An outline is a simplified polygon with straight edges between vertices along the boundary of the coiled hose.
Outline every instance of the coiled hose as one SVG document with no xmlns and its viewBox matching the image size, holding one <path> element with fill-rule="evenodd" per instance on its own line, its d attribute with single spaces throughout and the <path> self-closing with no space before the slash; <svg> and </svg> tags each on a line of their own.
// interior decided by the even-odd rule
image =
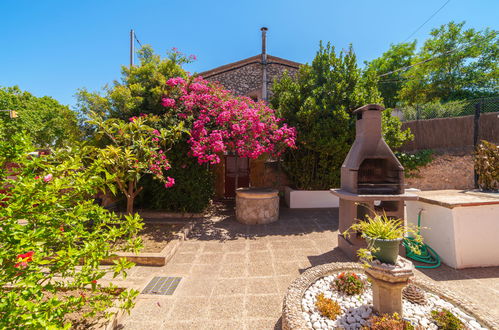
<svg viewBox="0 0 499 330">
<path fill-rule="evenodd" d="M 429 246 L 423 243 L 417 242 L 411 237 L 405 237 L 402 243 L 405 248 L 407 257 L 416 261 L 428 264 L 430 265 L 415 265 L 416 268 L 435 268 L 439 267 L 441 263 L 440 258 L 436 252 Z M 421 214 L 423 210 L 422 208 L 418 214 L 418 234 L 420 234 L 421 222 Z M 420 254 L 413 252 L 414 250 L 420 252 Z"/>
</svg>

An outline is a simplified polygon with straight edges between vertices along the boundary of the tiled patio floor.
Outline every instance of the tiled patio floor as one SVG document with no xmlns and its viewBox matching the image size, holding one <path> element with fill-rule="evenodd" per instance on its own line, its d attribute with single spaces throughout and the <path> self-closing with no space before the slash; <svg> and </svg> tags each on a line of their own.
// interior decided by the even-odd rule
<svg viewBox="0 0 499 330">
<path fill-rule="evenodd" d="M 321 210 L 290 210 L 283 207 L 279 222 L 270 225 L 254 226 L 241 225 L 234 220 L 232 211 L 227 210 L 195 226 L 188 240 L 181 245 L 173 259 L 165 267 L 133 267 L 126 281 L 120 284 L 141 290 L 155 276 L 182 276 L 180 284 L 172 296 L 139 295 L 136 306 L 120 325 L 127 329 L 279 329 L 283 296 L 289 283 L 307 268 L 320 264 L 348 260 L 337 247 L 337 237 L 338 214 L 337 209 Z M 457 271 L 444 266 L 436 270 L 428 270 L 418 274 L 448 286 L 478 304 L 495 317 L 499 317 L 499 267 Z"/>
</svg>

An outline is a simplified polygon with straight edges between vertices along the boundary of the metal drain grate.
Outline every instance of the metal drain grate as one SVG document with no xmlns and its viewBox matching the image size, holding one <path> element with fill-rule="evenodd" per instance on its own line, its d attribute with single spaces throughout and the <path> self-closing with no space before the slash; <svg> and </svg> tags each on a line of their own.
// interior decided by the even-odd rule
<svg viewBox="0 0 499 330">
<path fill-rule="evenodd" d="M 141 293 L 144 294 L 169 295 L 172 295 L 177 287 L 181 280 L 181 277 L 154 277 L 144 289 Z"/>
</svg>

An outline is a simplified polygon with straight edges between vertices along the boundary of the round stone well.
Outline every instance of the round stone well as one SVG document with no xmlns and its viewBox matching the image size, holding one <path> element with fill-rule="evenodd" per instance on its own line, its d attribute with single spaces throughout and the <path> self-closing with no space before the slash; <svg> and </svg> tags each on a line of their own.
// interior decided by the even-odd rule
<svg viewBox="0 0 499 330">
<path fill-rule="evenodd" d="M 278 190 L 267 188 L 240 188 L 236 190 L 236 220 L 244 224 L 265 224 L 277 221 L 279 217 L 279 201 Z"/>
</svg>

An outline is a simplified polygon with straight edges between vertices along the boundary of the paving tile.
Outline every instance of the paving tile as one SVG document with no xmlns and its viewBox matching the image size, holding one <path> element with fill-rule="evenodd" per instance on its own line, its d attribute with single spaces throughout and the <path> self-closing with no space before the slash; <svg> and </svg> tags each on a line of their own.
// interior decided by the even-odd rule
<svg viewBox="0 0 499 330">
<path fill-rule="evenodd" d="M 173 257 L 169 262 L 169 263 L 176 264 L 192 264 L 195 259 L 197 255 L 196 253 L 176 253 Z"/>
<path fill-rule="evenodd" d="M 217 242 L 207 242 L 204 247 L 203 250 L 204 253 L 208 252 L 224 252 L 225 250 L 225 243 L 216 241 Z"/>
<path fill-rule="evenodd" d="M 277 284 L 278 292 L 280 294 L 284 297 L 285 293 L 286 293 L 289 286 L 296 278 L 296 276 L 290 276 L 286 275 L 284 276 L 277 276 L 274 278 Z"/>
<path fill-rule="evenodd" d="M 222 261 L 222 264 L 238 264 L 245 263 L 248 261 L 246 256 L 248 255 L 246 253 L 242 253 L 236 252 L 238 253 L 226 253 Z"/>
<path fill-rule="evenodd" d="M 263 278 L 247 278 L 247 294 L 277 294 L 279 293 L 277 284 L 274 277 L 267 277 Z"/>
<path fill-rule="evenodd" d="M 215 280 L 202 276 L 196 277 L 189 277 L 182 279 L 180 284 L 178 288 L 177 288 L 175 292 L 175 296 L 199 296 L 208 297 L 211 295 L 216 283 Z"/>
<path fill-rule="evenodd" d="M 235 330 L 244 329 L 244 324 L 242 320 L 236 320 L 214 321 L 210 320 L 204 324 L 204 326 L 203 330 L 205 329 L 210 330 Z"/>
<path fill-rule="evenodd" d="M 160 274 L 165 274 L 171 276 L 185 276 L 189 274 L 192 268 L 192 264 L 184 264 L 168 263 L 165 267 L 160 270 L 159 271 Z"/>
<path fill-rule="evenodd" d="M 220 278 L 246 278 L 248 275 L 248 270 L 249 264 L 236 264 L 238 265 L 231 264 L 227 264 L 222 266 L 222 268 L 219 274 Z"/>
<path fill-rule="evenodd" d="M 130 321 L 132 322 L 122 324 L 122 328 L 118 326 L 118 329 L 135 330 L 156 330 L 163 329 L 163 323 L 161 322 L 153 322 L 147 321 L 149 322 L 143 321 Z"/>
<path fill-rule="evenodd" d="M 254 240 L 249 240 L 248 243 L 248 250 L 251 251 L 269 251 L 270 248 L 270 244 L 268 242 L 268 240 L 262 237 L 263 238 L 258 238 Z"/>
<path fill-rule="evenodd" d="M 159 329 L 172 330 L 188 330 L 205 329 L 206 324 L 206 320 L 195 320 L 179 321 L 175 321 L 169 320 L 165 322 L 164 322 Z"/>
<path fill-rule="evenodd" d="M 179 247 L 177 251 L 177 253 L 193 253 L 197 252 L 201 250 L 204 244 L 196 241 L 184 241 Z"/>
<path fill-rule="evenodd" d="M 209 265 L 218 264 L 222 262 L 224 255 L 224 253 L 219 252 L 221 253 L 200 253 L 194 261 L 195 266 L 197 264 L 204 264 Z"/>
<path fill-rule="evenodd" d="M 309 266 L 305 264 L 298 262 L 290 261 L 292 262 L 281 262 L 279 261 L 274 263 L 275 270 L 275 274 L 278 275 L 290 275 L 297 276 L 301 274 L 300 270 L 302 270 L 308 268 Z"/>
<path fill-rule="evenodd" d="M 236 295 L 243 296 L 246 294 L 247 279 L 243 278 L 235 278 L 237 279 L 229 278 L 224 279 L 220 279 L 216 280 L 212 294 L 212 296 L 232 296 Z"/>
<path fill-rule="evenodd" d="M 163 299 L 160 297 L 156 299 L 138 299 L 134 308 L 132 309 L 130 314 L 127 318 L 134 321 L 147 322 L 154 320 L 154 322 L 161 322 L 167 319 L 168 315 L 172 308 L 172 301 Z"/>
<path fill-rule="evenodd" d="M 236 240 L 228 240 L 224 242 L 225 246 L 225 251 L 232 252 L 242 252 L 246 251 L 248 247 L 248 243 L 246 239 L 238 239 Z"/>
<path fill-rule="evenodd" d="M 248 252 L 249 262 L 252 263 L 257 263 L 268 262 L 272 257 L 272 255 L 270 251 L 264 250 L 266 251 L 250 251 Z"/>
<path fill-rule="evenodd" d="M 207 317 L 208 309 L 209 297 L 179 297 L 175 299 L 173 307 L 170 313 L 169 319 L 173 321 L 185 321 L 202 319 Z"/>
<path fill-rule="evenodd" d="M 197 265 L 199 264 L 192 265 L 191 272 L 189 273 L 193 276 L 196 276 L 201 275 L 214 277 L 212 276 L 218 276 L 220 272 L 220 268 L 221 268 L 219 263 L 215 263 L 217 264 L 203 264 Z"/>
<path fill-rule="evenodd" d="M 250 277 L 254 277 L 271 276 L 275 275 L 274 268 L 269 258 L 265 263 L 263 259 L 261 262 L 252 262 L 247 265 L 248 271 L 248 276 Z"/>
<path fill-rule="evenodd" d="M 245 321 L 245 329 L 248 330 L 264 330 L 262 329 L 269 330 L 274 330 L 272 329 L 280 330 L 281 328 L 280 320 L 276 320 L 275 318 L 268 318 L 266 319 L 249 319 Z"/>
<path fill-rule="evenodd" d="M 277 320 L 281 316 L 282 312 L 282 302 L 283 298 L 279 295 L 247 295 L 245 302 L 246 318 L 274 318 Z"/>
<path fill-rule="evenodd" d="M 241 319 L 244 314 L 244 297 L 231 297 L 226 296 L 222 297 L 212 297 L 209 302 L 208 319 L 211 320 L 225 320 L 227 321 L 236 319 Z"/>
</svg>

